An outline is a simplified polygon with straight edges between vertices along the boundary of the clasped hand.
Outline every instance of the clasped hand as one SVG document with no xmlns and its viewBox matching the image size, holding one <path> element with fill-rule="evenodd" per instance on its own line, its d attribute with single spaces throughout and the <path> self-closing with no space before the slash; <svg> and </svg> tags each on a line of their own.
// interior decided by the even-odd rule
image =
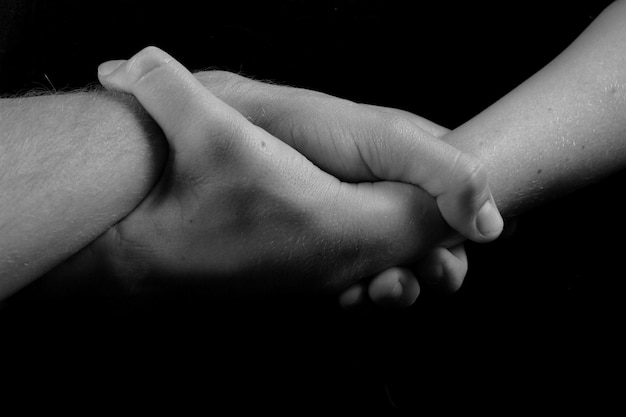
<svg viewBox="0 0 626 417">
<path fill-rule="evenodd" d="M 406 306 L 417 297 L 417 282 L 407 266 L 421 260 L 423 274 L 450 281 L 447 286 L 457 287 L 465 274 L 466 262 L 462 249 L 455 247 L 464 237 L 481 243 L 495 239 L 502 230 L 502 221 L 489 190 L 486 175 L 479 161 L 436 138 L 446 130 L 413 115 L 399 111 L 358 104 L 310 91 L 261 83 L 228 73 L 211 72 L 192 74 L 164 51 L 149 46 L 127 61 L 109 61 L 99 67 L 99 79 L 106 88 L 132 94 L 162 129 L 169 143 L 169 157 L 165 170 L 153 190 L 134 211 L 91 245 L 108 253 L 114 273 L 134 287 L 173 286 L 197 286 L 213 290 L 253 294 L 265 291 L 344 291 L 342 300 L 347 306 L 362 300 L 366 281 L 372 298 L 393 299 Z"/>
</svg>

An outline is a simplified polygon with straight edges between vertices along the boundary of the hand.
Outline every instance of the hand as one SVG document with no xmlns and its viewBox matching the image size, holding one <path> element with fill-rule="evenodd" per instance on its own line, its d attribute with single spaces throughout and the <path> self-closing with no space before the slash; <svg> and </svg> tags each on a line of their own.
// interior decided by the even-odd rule
<svg viewBox="0 0 626 417">
<path fill-rule="evenodd" d="M 133 270 L 140 275 L 175 275 L 223 277 L 250 277 L 270 271 L 278 285 L 311 284 L 311 280 L 295 280 L 295 276 L 325 275 L 323 287 L 344 286 L 376 271 L 382 258 L 389 263 L 389 254 L 375 255 L 373 263 L 368 248 L 368 240 L 392 228 L 389 220 L 381 219 L 380 214 L 394 214 L 392 225 L 412 228 L 412 215 L 406 213 L 406 198 L 420 194 L 418 188 L 390 182 L 352 184 L 342 183 L 318 169 L 293 149 L 256 126 L 211 94 L 178 63 L 157 48 L 148 48 L 129 61 L 117 63 L 117 69 L 100 79 L 106 87 L 132 92 L 163 129 L 170 143 L 170 160 L 163 178 L 144 202 L 126 219 L 104 236 L 117 240 L 126 255 L 133 253 Z M 427 186 L 433 194 L 440 194 L 444 209 L 457 208 L 456 212 L 471 218 L 471 225 L 460 223 L 475 239 L 485 239 L 484 234 L 477 233 L 476 214 L 459 208 L 458 182 L 454 176 L 459 174 L 458 164 L 449 173 L 434 165 L 443 157 L 428 147 L 421 147 L 429 152 L 423 166 L 405 167 L 389 172 L 385 166 L 373 163 L 374 155 L 366 156 L 369 168 L 400 180 L 406 175 L 418 178 L 430 167 L 444 179 L 431 179 Z M 464 155 L 445 148 L 464 167 Z M 406 248 L 387 250 L 394 258 Z M 333 271 L 328 272 L 320 260 L 331 262 Z M 488 192 L 478 208 L 487 202 L 493 204 Z M 359 203 L 368 209 L 353 212 Z M 278 261 L 285 258 L 298 261 L 294 263 Z M 336 159 L 338 168 L 346 166 Z M 453 186 L 446 184 L 452 176 Z M 256 287 L 250 281 L 245 287 Z M 388 205 L 395 200 L 394 208 Z"/>
<path fill-rule="evenodd" d="M 363 184 L 341 183 L 320 171 L 294 151 L 249 123 L 236 112 L 209 94 L 211 101 L 197 99 L 204 94 L 187 79 L 170 83 L 167 77 L 180 76 L 180 65 L 174 61 L 162 62 L 144 77 L 135 73 L 160 50 L 148 49 L 120 67 L 131 79 L 126 87 L 134 93 L 169 135 L 172 157 L 163 179 L 141 206 L 125 220 L 92 245 L 90 253 L 112 255 L 115 274 L 142 285 L 155 281 L 158 276 L 185 286 L 196 280 L 205 284 L 239 276 L 238 286 L 256 290 L 269 284 L 260 278 L 270 272 L 274 286 L 285 287 L 300 282 L 314 288 L 344 288 L 350 283 L 393 265 L 404 264 L 440 240 L 447 230 L 429 199 L 418 188 L 385 181 Z M 484 175 L 470 175 L 456 197 L 478 194 L 491 199 L 485 184 L 475 179 L 484 179 Z M 291 228 L 279 220 L 290 216 L 267 216 L 268 206 L 288 209 L 293 207 L 301 220 L 308 220 Z M 417 149 L 404 138 L 399 145 L 409 145 L 410 150 L 426 149 L 425 154 L 433 154 L 442 143 L 423 133 Z M 310 182 L 286 181 L 285 175 L 296 171 L 306 172 Z M 473 162 L 444 147 L 444 154 L 452 157 L 448 164 L 454 167 L 454 161 Z M 273 181 L 281 192 L 277 201 L 265 201 Z M 196 214 L 199 228 L 188 226 L 181 219 L 188 219 L 190 213 Z M 258 229 L 269 233 L 274 245 L 262 247 L 263 237 Z M 182 103 L 193 110 L 176 122 Z M 264 152 L 258 153 L 260 143 L 277 158 L 269 161 Z M 460 174 L 459 169 L 474 165 L 458 164 L 445 178 Z M 415 163 L 432 163 L 417 151 Z M 337 235 L 327 226 L 341 224 L 343 230 Z M 297 229 L 306 231 L 305 236 L 314 238 L 302 241 Z M 232 236 L 238 221 L 244 222 L 236 236 Z M 115 86 L 109 78 L 103 78 L 104 85 Z M 197 208 L 210 208 L 210 218 L 203 212 Z M 251 196 L 250 210 L 242 208 Z M 184 132 L 187 125 L 195 127 L 192 133 Z M 421 225 L 415 222 L 429 218 L 430 222 Z M 279 262 L 286 254 L 291 258 L 286 262 Z M 207 108 L 206 102 L 215 104 L 215 109 Z M 441 194 L 450 193 L 449 188 L 443 187 Z M 232 216 L 238 210 L 245 216 Z M 469 217 L 474 226 L 476 215 Z M 228 228 L 223 219 L 231 219 Z M 214 142 L 201 140 L 208 136 Z M 468 174 L 481 174 L 477 169 Z M 297 241 L 297 246 L 285 246 Z M 244 227 L 254 223 L 256 228 Z M 170 62 L 179 70 L 172 70 Z M 208 133 L 200 133 L 203 126 Z M 252 258 L 253 265 L 245 264 Z"/>
<path fill-rule="evenodd" d="M 368 161 L 359 161 L 359 155 L 354 146 L 365 146 L 367 141 L 380 137 L 392 142 L 399 142 L 396 135 L 404 136 L 400 141 L 418 141 L 428 135 L 439 138 L 450 131 L 414 114 L 395 109 L 366 105 L 361 105 L 313 91 L 259 82 L 231 73 L 219 71 L 195 73 L 198 79 L 217 96 L 243 114 L 251 121 L 285 142 L 295 147 L 317 163 L 330 168 L 340 180 L 372 181 Z M 392 268 L 369 280 L 360 281 L 341 294 L 340 303 L 347 308 L 360 308 L 370 300 L 380 305 L 396 307 L 407 307 L 415 301 L 420 291 L 420 286 L 415 275 L 419 276 L 421 282 L 431 288 L 446 292 L 456 291 L 461 285 L 468 269 L 467 260 L 463 245 L 459 244 L 450 248 L 436 248 L 410 268 Z M 467 187 L 480 190 L 483 174 L 475 168 L 476 175 L 468 182 Z M 408 129 L 393 129 L 410 123 L 415 126 Z M 470 159 L 467 167 L 477 162 Z M 398 143 L 399 150 L 406 147 Z"/>
<path fill-rule="evenodd" d="M 204 72 L 195 75 L 212 93 L 238 111 L 256 125 L 271 133 L 304 155 L 323 170 L 343 181 L 350 182 L 398 181 L 419 186 L 436 198 L 441 213 L 450 226 L 466 238 L 478 242 L 489 242 L 502 232 L 503 224 L 487 183 L 487 177 L 480 160 L 437 139 L 448 131 L 411 113 L 398 110 L 359 104 L 313 91 L 256 82 L 234 74 L 221 72 Z"/>
<path fill-rule="evenodd" d="M 170 144 L 170 158 L 162 178 L 150 194 L 135 211 L 99 239 L 91 249 L 112 254 L 113 270 L 140 286 L 166 282 L 183 286 L 197 283 L 215 288 L 226 287 L 253 292 L 276 288 L 312 291 L 344 288 L 355 281 L 397 264 L 404 264 L 440 240 L 448 230 L 431 198 L 415 186 L 388 181 L 354 184 L 341 182 L 314 165 L 294 149 L 248 121 L 239 113 L 215 97 L 175 60 L 155 48 L 148 48 L 100 79 L 106 87 L 132 92 L 164 131 Z"/>
</svg>

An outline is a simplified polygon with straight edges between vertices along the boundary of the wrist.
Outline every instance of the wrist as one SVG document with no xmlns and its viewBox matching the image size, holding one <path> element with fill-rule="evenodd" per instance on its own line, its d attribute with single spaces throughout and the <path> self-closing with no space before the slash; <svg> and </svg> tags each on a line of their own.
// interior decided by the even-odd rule
<svg viewBox="0 0 626 417">
<path fill-rule="evenodd" d="M 33 271 L 18 271 L 21 285 L 15 285 L 17 290 L 34 280 L 32 288 L 44 288 L 49 295 L 95 294 L 101 288 L 105 294 L 118 293 L 122 282 L 117 279 L 116 252 L 108 253 L 98 242 L 100 236 L 135 209 L 156 183 L 162 172 L 168 153 L 168 145 L 161 130 L 132 97 L 123 94 L 104 92 L 83 92 L 18 102 L 11 111 L 19 115 L 41 114 L 44 120 L 36 119 L 28 125 L 41 137 L 39 151 L 54 142 L 58 148 L 53 154 L 63 156 L 56 165 L 61 168 L 54 178 L 51 174 L 41 178 L 39 188 L 44 189 L 46 198 L 32 201 L 27 206 L 31 218 L 47 219 L 38 233 L 46 238 L 36 240 L 23 253 L 24 265 L 37 264 Z M 62 124 L 56 130 L 38 126 L 44 122 L 52 126 L 56 119 Z M 32 224 L 19 221 L 22 216 L 17 206 L 13 224 Z M 32 156 L 35 171 L 42 163 Z M 50 228 L 49 224 L 54 224 L 54 233 L 43 233 Z M 19 240 L 13 239 L 9 243 L 18 248 Z M 39 158 L 48 163 L 51 158 L 44 155 Z M 26 126 L 28 118 L 17 127 Z M 65 108 L 66 112 L 61 115 L 60 108 Z M 63 187 L 70 182 L 73 187 Z"/>
</svg>

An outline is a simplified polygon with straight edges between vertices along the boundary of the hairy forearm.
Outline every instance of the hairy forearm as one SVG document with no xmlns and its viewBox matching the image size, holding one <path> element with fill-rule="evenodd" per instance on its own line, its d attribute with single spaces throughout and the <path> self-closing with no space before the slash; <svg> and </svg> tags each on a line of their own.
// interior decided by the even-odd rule
<svg viewBox="0 0 626 417">
<path fill-rule="evenodd" d="M 148 192 L 160 174 L 167 150 L 166 143 L 160 131 L 135 103 L 125 96 L 102 92 L 82 92 L 67 94 L 17 98 L 0 100 L 0 294 L 0 298 L 10 294 L 46 272 L 85 246 L 131 211 Z"/>
<path fill-rule="evenodd" d="M 446 140 L 457 147 L 475 154 L 484 161 L 490 174 L 491 189 L 503 214 L 514 215 L 550 198 L 557 197 L 626 167 L 626 2 L 617 2 L 605 11 L 571 46 L 548 65 L 516 89 L 468 122 L 446 135 Z"/>
<path fill-rule="evenodd" d="M 621 1 L 610 8 L 568 49 L 543 70 L 479 115 L 445 136 L 445 140 L 463 150 L 476 154 L 484 161 L 490 174 L 491 189 L 503 214 L 512 216 L 548 199 L 573 190 L 590 181 L 595 181 L 626 166 L 626 148 L 622 140 L 626 133 L 626 42 L 626 6 Z M 20 257 L 3 255 L 3 265 L 18 273 L 28 270 L 31 279 L 87 244 L 131 210 L 149 189 L 161 166 L 163 153 L 151 147 L 139 119 L 110 97 L 96 96 L 109 109 L 103 113 L 99 106 L 85 105 L 95 98 L 77 96 L 73 109 L 62 111 L 59 104 L 47 103 L 46 112 L 57 113 L 48 124 L 54 126 L 57 119 L 73 114 L 71 120 L 66 118 L 64 127 L 51 135 L 45 124 L 35 118 L 39 142 L 46 143 L 45 139 L 62 137 L 57 155 L 72 154 L 72 159 L 60 158 L 69 168 L 55 171 L 56 175 L 33 181 L 41 191 L 22 195 L 14 190 L 25 187 L 26 181 L 14 187 L 12 200 L 21 197 L 12 216 L 20 221 L 0 222 L 4 234 L 7 225 L 21 225 L 27 233 L 12 233 L 24 248 L 37 241 L 33 251 L 13 252 L 31 254 Z M 49 154 L 31 155 L 27 152 L 32 163 L 26 167 L 40 167 L 39 159 L 46 161 Z M 15 246 L 3 235 L 2 253 Z M 74 188 L 67 188 L 68 178 L 75 179 L 80 172 L 80 180 Z M 85 264 L 69 266 L 72 272 L 84 270 Z M 245 94 L 243 101 L 255 104 L 254 95 Z M 3 161 L 0 173 L 12 172 Z M 25 218 L 40 220 L 26 226 Z M 0 219 L 12 219 L 3 210 Z M 46 254 L 35 262 L 33 254 Z M 64 208 L 69 200 L 74 205 L 69 209 Z M 83 143 L 80 138 L 97 138 Z M 79 134 L 63 135 L 66 130 Z M 96 157 L 84 157 L 95 151 Z M 3 135 L 7 134 L 3 119 Z M 254 111 L 248 116 L 255 120 Z M 21 160 L 18 155 L 11 163 Z M 58 163 L 47 163 L 55 168 Z M 220 97 L 229 93 L 227 88 Z M 161 164 L 152 163 L 156 158 Z"/>
</svg>

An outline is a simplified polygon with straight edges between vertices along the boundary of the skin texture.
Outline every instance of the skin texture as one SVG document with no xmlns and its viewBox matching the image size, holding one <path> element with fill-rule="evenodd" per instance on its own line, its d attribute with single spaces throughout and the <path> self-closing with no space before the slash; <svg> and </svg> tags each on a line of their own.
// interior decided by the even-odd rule
<svg viewBox="0 0 626 417">
<path fill-rule="evenodd" d="M 236 111 L 215 97 L 185 69 L 168 55 L 155 48 L 146 48 L 130 60 L 103 64 L 100 69 L 101 82 L 109 88 L 132 92 L 161 126 L 170 142 L 170 160 L 164 178 L 143 204 L 115 228 L 117 237 L 102 238 L 101 244 L 126 255 L 119 270 L 150 278 L 141 281 L 153 281 L 159 277 L 180 276 L 182 282 L 203 282 L 207 279 L 224 287 L 219 278 L 242 281 L 245 290 L 238 288 L 237 294 L 251 289 L 257 295 L 269 286 L 274 294 L 280 288 L 314 291 L 342 288 L 351 280 L 377 272 L 379 260 L 391 256 L 394 263 L 403 262 L 402 256 L 413 257 L 424 249 L 424 239 L 445 229 L 440 220 L 425 222 L 424 209 L 411 202 L 412 194 L 423 199 L 424 191 L 397 182 L 381 181 L 355 184 L 337 181 L 305 160 L 286 142 L 279 141 L 245 119 Z M 484 177 L 477 174 L 480 167 L 457 151 L 446 147 L 403 119 L 393 118 L 394 126 L 402 122 L 402 129 L 374 128 L 383 118 L 379 117 L 363 131 L 371 135 L 358 135 L 359 141 L 348 140 L 338 146 L 347 149 L 335 158 L 325 154 L 326 169 L 348 175 L 359 180 L 373 180 L 370 172 L 384 170 L 389 164 L 365 155 L 361 146 L 382 146 L 374 139 L 383 134 L 393 133 L 389 137 L 400 141 L 398 148 L 411 147 L 417 155 L 417 171 L 407 164 L 408 172 L 381 173 L 391 179 L 424 181 L 434 194 L 441 193 L 445 204 L 449 192 L 469 201 L 481 217 L 480 207 L 492 204 Z M 219 211 L 238 212 L 237 221 L 241 223 L 243 212 L 221 202 L 235 201 L 228 196 L 241 185 L 247 187 L 247 195 L 264 196 L 266 186 L 281 191 L 270 209 L 277 218 L 303 220 L 287 224 L 276 233 L 264 227 L 258 231 L 250 228 L 232 231 L 206 222 L 200 214 L 193 217 L 194 207 L 199 206 L 223 219 Z M 236 200 L 254 213 L 253 224 L 278 224 L 266 220 L 268 202 L 252 200 L 241 194 Z M 302 197 L 285 182 L 284 172 L 292 171 L 321 187 L 325 193 L 319 194 L 303 183 L 297 183 L 296 188 L 307 190 L 306 205 L 299 201 Z M 167 194 L 158 188 L 164 184 L 178 195 L 179 213 L 173 216 L 160 199 L 150 196 Z M 234 148 L 246 158 L 242 164 L 239 155 L 219 154 L 228 163 L 219 165 L 212 153 L 225 147 Z M 183 234 L 178 245 L 151 235 L 146 220 L 165 236 Z M 341 230 L 342 236 L 336 237 L 328 231 L 310 231 L 309 218 L 315 223 Z M 254 170 L 260 165 L 265 170 L 283 172 L 277 177 L 264 178 L 265 174 Z M 307 235 L 324 239 L 322 248 L 308 245 Z M 216 168 L 226 173 L 230 187 L 220 186 Z M 376 116 L 379 112 L 359 107 L 356 114 Z M 449 172 L 442 170 L 440 157 L 452 161 Z M 389 223 L 394 223 L 396 242 L 389 242 Z M 267 252 L 268 247 L 261 242 L 269 239 L 280 252 Z M 395 146 L 391 152 L 383 151 L 376 153 L 382 158 L 397 155 Z M 348 275 L 342 271 L 342 265 L 355 260 Z M 495 237 L 503 225 L 496 212 Z M 229 236 L 243 232 L 249 243 Z M 272 164 L 259 159 L 265 152 L 271 156 Z M 407 128 L 423 137 L 407 137 Z M 296 246 L 284 236 L 297 235 Z M 472 224 L 476 223 L 476 215 L 466 212 Z M 358 248 L 358 253 L 343 254 L 351 247 Z M 190 172 L 203 176 L 204 180 L 198 182 Z M 334 101 L 343 108 L 354 103 Z M 319 145 L 314 148 L 324 153 L 329 148 Z M 216 189 L 228 190 L 224 195 L 210 191 Z M 350 201 L 350 194 L 359 199 L 359 204 Z M 355 112 L 345 108 L 344 118 Z M 296 169 L 283 167 L 296 161 Z M 195 224 L 189 228 L 180 228 L 186 222 Z M 313 278 L 320 275 L 327 277 L 322 282 Z M 416 212 L 412 219 L 402 212 Z M 228 241 L 233 241 L 236 246 L 228 250 Z M 307 214 L 289 215 L 289 211 L 300 213 L 306 210 Z M 271 279 L 259 279 L 270 271 Z M 368 242 L 375 243 L 371 252 L 368 247 Z M 175 228 L 167 225 L 175 218 Z M 432 178 L 430 170 L 440 173 Z M 177 172 L 177 167 L 184 167 L 183 173 Z M 332 222 L 323 217 L 333 215 Z M 408 236 L 417 246 L 408 243 Z M 356 223 L 357 232 L 350 231 Z M 330 101 L 327 107 L 334 112 Z M 402 232 L 395 228 L 404 225 Z"/>
<path fill-rule="evenodd" d="M 0 135 L 0 196 L 0 253 L 0 296 L 6 296 L 37 278 L 92 241 L 105 230 L 113 225 L 137 205 L 154 184 L 164 165 L 167 148 L 160 131 L 140 117 L 144 113 L 136 104 L 119 94 L 107 93 L 95 94 L 86 92 L 66 95 L 26 97 L 0 100 L 0 121 L 2 128 Z"/>
<path fill-rule="evenodd" d="M 482 159 L 491 175 L 490 184 L 501 211 L 507 216 L 515 215 L 551 198 L 555 198 L 603 178 L 623 168 L 626 151 L 625 133 L 626 127 L 626 27 L 626 2 L 620 1 L 611 5 L 590 25 L 578 39 L 548 65 L 510 93 L 484 111 L 443 138 L 447 142 L 465 150 L 469 150 Z"/>
<path fill-rule="evenodd" d="M 623 23 L 626 19 L 625 2 L 616 2 L 601 14 L 581 36 L 551 63 L 513 91 L 465 124 L 441 136 L 443 140 L 480 158 L 490 174 L 490 185 L 502 214 L 509 218 L 545 202 L 602 179 L 623 168 L 625 156 L 624 145 L 625 105 L 624 96 L 625 32 Z M 453 289 L 460 286 L 467 264 L 459 263 L 460 258 L 447 253 L 445 259 L 441 257 L 435 265 L 446 264 L 451 273 L 443 283 Z M 287 99 L 288 104 L 278 111 L 288 120 L 304 112 L 297 102 L 289 102 L 285 94 L 277 103 Z M 368 292 L 367 286 L 359 284 L 344 292 L 348 304 L 360 299 Z M 388 280 L 390 289 L 395 288 L 397 282 L 414 282 L 415 277 L 407 269 L 394 280 Z M 427 281 L 434 277 L 432 269 L 419 267 L 416 272 L 425 276 Z M 241 112 L 245 105 L 235 105 Z M 440 132 L 442 128 L 433 127 Z"/>
<path fill-rule="evenodd" d="M 350 119 L 356 129 L 350 129 L 350 135 L 341 139 L 350 142 L 381 134 L 380 124 L 392 125 L 399 118 L 403 119 L 402 125 L 413 124 L 418 128 L 435 137 L 445 134 L 448 130 L 417 116 L 398 110 L 366 105 L 361 105 L 315 92 L 260 83 L 229 73 L 215 71 L 195 74 L 197 78 L 208 88 L 237 109 L 249 120 L 293 146 L 295 127 L 301 127 L 297 139 L 302 143 L 310 142 L 332 146 L 333 136 L 328 136 L 328 120 L 334 118 L 345 123 Z M 376 304 L 388 307 L 406 307 L 412 304 L 419 294 L 419 284 L 408 268 L 394 268 L 388 273 L 383 273 L 383 279 L 367 291 L 367 286 L 357 288 L 358 292 L 348 291 L 339 299 L 345 308 L 363 307 L 369 305 L 371 299 Z M 55 294 L 59 287 L 81 287 L 81 283 L 88 282 L 92 285 L 98 273 L 94 271 L 93 265 L 101 265 L 103 259 L 109 259 L 116 244 L 102 244 L 101 240 L 73 258 L 38 282 L 39 293 Z M 441 247 L 431 252 L 414 266 L 419 270 L 421 280 L 445 291 L 454 291 L 459 287 L 467 271 L 467 260 L 461 245 L 450 250 Z M 113 268 L 99 266 L 107 273 L 99 281 L 127 282 L 147 281 L 135 278 L 142 275 L 128 262 Z M 398 292 L 400 288 L 392 278 L 401 278 L 401 283 L 407 283 L 409 290 Z M 336 174 L 342 176 L 341 169 L 350 173 L 351 166 L 342 166 L 339 158 Z M 159 287 L 170 287 L 162 283 L 153 285 L 157 293 Z M 311 108 L 324 109 L 312 116 Z M 197 290 L 197 286 L 186 280 L 186 285 Z M 141 293 L 146 289 L 139 290 L 135 284 L 134 291 Z M 342 158 L 350 160 L 350 153 Z M 394 133 L 389 129 L 387 137 Z M 348 132 L 343 128 L 339 132 Z M 83 293 L 89 289 L 82 288 Z"/>
<path fill-rule="evenodd" d="M 196 77 L 216 95 L 243 114 L 246 118 L 305 154 L 309 158 L 344 181 L 365 180 L 374 180 L 370 169 L 357 171 L 358 165 L 346 165 L 345 161 L 360 157 L 360 153 L 346 151 L 346 144 L 356 143 L 363 137 L 385 137 L 391 142 L 394 138 L 381 133 L 380 125 L 395 125 L 404 126 L 411 124 L 438 139 L 450 131 L 423 118 L 405 111 L 377 106 L 359 104 L 312 91 L 257 82 L 231 73 L 215 71 L 197 73 Z M 396 268 L 382 273 L 379 281 L 373 276 L 369 289 L 366 281 L 343 292 L 339 302 L 346 309 L 364 309 L 370 307 L 372 301 L 377 305 L 399 308 L 407 307 L 413 304 L 419 295 L 420 289 L 417 278 L 428 286 L 444 292 L 452 292 L 460 288 L 468 269 L 467 258 L 462 244 L 447 248 L 441 247 L 434 249 L 409 268 Z"/>
<path fill-rule="evenodd" d="M 626 48 L 626 2 L 618 1 L 609 6 L 568 48 L 539 72 L 478 115 L 441 138 L 445 141 L 481 159 L 490 175 L 490 186 L 499 208 L 506 219 L 602 179 L 624 169 L 626 157 Z M 367 290 L 365 283 L 359 283 L 346 291 L 344 295 L 364 294 Z M 404 273 L 396 281 L 413 282 L 414 276 Z M 462 282 L 463 275 L 448 276 L 447 282 Z M 435 276 L 432 271 L 424 271 L 428 281 Z M 458 265 L 458 258 L 448 257 L 452 264 Z M 444 259 L 439 259 L 437 265 L 445 265 Z M 426 269 L 432 266 L 425 260 Z"/>
<path fill-rule="evenodd" d="M 369 116 L 379 123 L 355 132 L 347 145 L 349 152 L 338 159 L 326 158 L 354 179 L 353 172 L 368 183 L 352 184 L 342 182 L 315 167 L 286 143 L 271 137 L 218 100 L 214 100 L 223 113 L 217 113 L 216 124 L 205 125 L 208 142 L 196 138 L 194 151 L 179 152 L 194 143 L 183 140 L 178 148 L 170 141 L 169 160 L 159 186 L 149 197 L 162 212 L 161 219 L 170 226 L 155 231 L 152 210 L 139 210 L 84 251 L 48 276 L 64 277 L 51 287 L 67 288 L 81 281 L 80 275 L 105 275 L 115 285 L 134 289 L 151 279 L 149 286 L 161 287 L 166 280 L 180 287 L 182 281 L 169 278 L 183 276 L 196 283 L 211 281 L 211 291 L 234 279 L 236 292 L 279 288 L 336 289 L 416 256 L 443 238 L 442 230 L 448 230 L 421 189 L 379 179 L 401 180 L 430 189 L 447 219 L 477 242 L 494 239 L 503 228 L 478 160 L 440 141 L 410 121 L 376 110 L 358 106 L 357 121 Z M 5 282 L 1 289 L 5 297 L 69 256 L 84 240 L 70 241 L 69 249 L 51 243 L 76 229 L 91 239 L 132 210 L 156 179 L 156 171 L 147 170 L 148 161 L 135 161 L 141 154 L 131 149 L 137 139 L 141 147 L 144 137 L 127 139 L 123 159 L 113 154 L 99 160 L 94 151 L 85 156 L 75 142 L 97 131 L 89 143 L 95 148 L 104 135 L 122 133 L 115 124 L 99 126 L 95 119 L 85 121 L 79 111 L 72 125 L 55 126 L 53 141 L 44 126 L 30 130 L 30 118 L 38 120 L 39 101 L 33 99 L 18 108 L 15 101 L 4 101 L 6 113 L 16 112 L 14 132 L 7 128 L 3 141 L 10 147 L 29 134 L 43 160 L 51 150 L 44 143 L 55 143 L 60 149 L 56 163 L 39 172 L 41 187 L 55 190 L 55 199 L 25 200 L 11 208 L 17 213 L 34 204 L 46 214 L 37 214 L 37 234 L 23 234 L 27 222 L 15 216 L 4 219 L 13 230 L 13 253 L 2 265 Z M 75 97 L 71 95 L 45 98 L 48 124 L 63 117 Z M 28 274 L 21 270 L 19 259 L 33 259 L 35 248 L 47 248 L 38 252 L 40 265 Z M 137 181 L 132 200 L 115 205 L 127 181 Z M 16 150 L 6 153 L 24 165 L 34 164 L 38 159 Z M 89 211 L 96 204 L 102 207 L 101 222 L 90 222 Z M 63 159 L 64 151 L 79 153 L 83 165 L 73 167 L 71 158 Z M 88 115 L 97 114 L 98 105 L 83 100 L 80 104 Z M 15 186 L 4 193 L 7 204 L 20 190 Z M 20 170 L 7 171 L 4 184 L 16 183 L 11 174 Z M 149 120 L 140 112 L 132 116 L 149 125 Z M 71 182 L 77 177 L 84 178 L 83 189 Z M 389 147 L 381 138 L 397 140 L 397 146 Z M 97 197 L 84 191 L 90 186 L 99 190 Z M 209 94 L 196 80 L 196 93 Z M 187 123 L 193 127 L 208 111 Z M 395 162 L 399 155 L 406 155 L 404 165 Z M 186 188 L 192 197 L 186 200 L 180 198 Z M 187 98 L 182 98 L 181 107 L 171 112 L 178 115 Z M 410 153 L 420 156 L 416 161 L 406 159 Z M 81 280 L 93 288 L 94 280 Z M 162 166 L 162 151 L 159 162 L 149 168 Z M 198 158 L 180 158 L 188 153 Z M 303 275 L 300 281 L 288 277 Z M 150 246 L 161 241 L 162 247 Z M 84 128 L 70 131 L 76 125 Z M 96 164 L 101 170 L 90 170 Z"/>
<path fill-rule="evenodd" d="M 623 168 L 624 152 L 623 142 L 624 126 L 623 62 L 624 58 L 624 2 L 617 2 L 598 18 L 592 25 L 570 48 L 547 67 L 511 93 L 472 120 L 447 135 L 444 140 L 476 155 L 483 160 L 492 175 L 491 186 L 499 206 L 506 215 L 514 215 L 549 199 L 571 191 Z"/>
</svg>

